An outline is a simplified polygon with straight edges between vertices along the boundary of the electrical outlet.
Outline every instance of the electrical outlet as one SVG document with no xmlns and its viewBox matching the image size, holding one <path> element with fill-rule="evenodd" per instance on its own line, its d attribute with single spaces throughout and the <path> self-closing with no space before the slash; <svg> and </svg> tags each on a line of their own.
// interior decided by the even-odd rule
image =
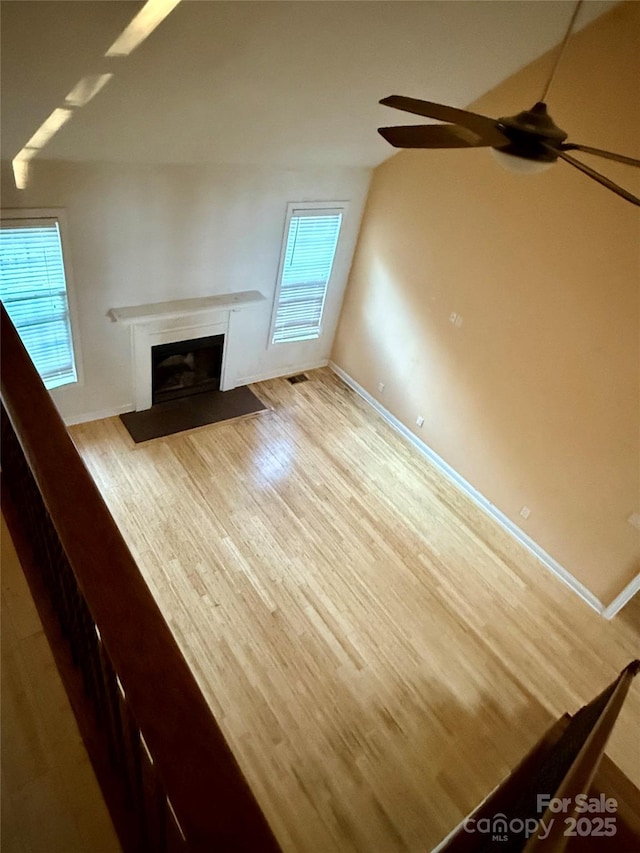
<svg viewBox="0 0 640 853">
<path fill-rule="evenodd" d="M 416 420 L 416 424 L 418 427 L 422 427 L 424 423 L 424 419 L 422 416 L 418 416 L 418 417 Z"/>
<path fill-rule="evenodd" d="M 385 385 L 383 382 L 379 382 L 377 386 L 378 390 L 378 392 L 382 393 L 384 391 Z"/>
<path fill-rule="evenodd" d="M 520 513 L 519 513 L 522 518 L 526 520 L 530 517 L 531 511 L 527 506 L 523 506 L 520 511 Z"/>
<path fill-rule="evenodd" d="M 633 513 L 627 518 L 627 522 L 631 525 L 640 530 L 640 513 Z"/>
<path fill-rule="evenodd" d="M 449 322 L 453 324 L 455 324 L 458 317 L 458 314 L 455 312 L 451 312 L 449 316 Z"/>
</svg>

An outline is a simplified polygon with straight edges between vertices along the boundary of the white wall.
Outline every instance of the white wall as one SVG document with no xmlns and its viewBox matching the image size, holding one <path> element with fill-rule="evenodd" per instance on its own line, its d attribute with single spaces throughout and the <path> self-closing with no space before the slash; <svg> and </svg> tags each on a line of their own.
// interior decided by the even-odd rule
<svg viewBox="0 0 640 853">
<path fill-rule="evenodd" d="M 29 188 L 21 192 L 14 188 L 8 164 L 2 163 L 2 206 L 6 208 L 65 208 L 69 227 L 67 253 L 73 270 L 84 379 L 81 384 L 58 389 L 52 393 L 61 413 L 69 423 L 133 409 L 133 378 L 129 328 L 112 322 L 107 315 L 109 308 L 253 289 L 263 292 L 267 301 L 249 309 L 242 325 L 248 331 L 236 372 L 237 384 L 292 372 L 326 362 L 330 352 L 371 172 L 362 168 L 321 168 L 302 171 L 231 166 L 136 166 L 75 164 L 55 162 L 34 162 Z M 268 336 L 287 205 L 288 201 L 349 201 L 331 289 L 326 302 L 322 336 L 318 340 L 267 348 Z"/>
</svg>

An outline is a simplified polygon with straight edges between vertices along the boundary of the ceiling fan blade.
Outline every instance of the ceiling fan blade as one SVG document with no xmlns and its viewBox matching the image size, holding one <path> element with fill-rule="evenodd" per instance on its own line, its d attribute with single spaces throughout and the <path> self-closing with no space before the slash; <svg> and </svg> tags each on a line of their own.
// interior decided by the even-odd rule
<svg viewBox="0 0 640 853">
<path fill-rule="evenodd" d="M 491 144 L 470 129 L 456 125 L 448 124 L 444 125 L 421 125 L 388 127 L 378 128 L 378 132 L 382 135 L 385 140 L 395 147 L 402 148 L 452 148 L 487 147 Z"/>
<path fill-rule="evenodd" d="M 545 146 L 556 153 L 558 157 L 564 160 L 596 181 L 606 187 L 633 204 L 640 206 L 640 199 L 601 174 L 582 163 L 564 151 L 549 146 Z"/>
<path fill-rule="evenodd" d="M 477 134 L 485 140 L 485 144 L 496 147 L 510 143 L 507 137 L 500 131 L 496 120 L 479 114 L 440 104 L 402 96 L 393 95 L 382 99 L 379 103 L 392 108 L 449 123 L 460 125 Z"/>
<path fill-rule="evenodd" d="M 612 160 L 618 162 L 637 167 L 640 167 L 640 160 L 604 150 L 573 143 L 563 143 L 560 147 L 563 151 L 574 150 L 580 151 Z"/>
</svg>

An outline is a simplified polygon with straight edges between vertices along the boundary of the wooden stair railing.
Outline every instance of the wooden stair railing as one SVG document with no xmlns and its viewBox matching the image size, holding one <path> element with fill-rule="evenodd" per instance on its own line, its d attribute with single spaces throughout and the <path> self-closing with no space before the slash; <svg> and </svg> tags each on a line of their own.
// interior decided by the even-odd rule
<svg viewBox="0 0 640 853">
<path fill-rule="evenodd" d="M 103 500 L 77 452 L 63 422 L 2 305 L 2 482 L 4 511 L 45 625 L 65 639 L 60 657 L 69 656 L 76 668 L 67 685 L 81 680 L 82 688 L 68 691 L 77 716 L 85 716 L 81 706 L 90 706 L 93 719 L 78 721 L 125 852 L 158 853 L 178 851 L 269 853 L 280 849 L 194 677 Z"/>
<path fill-rule="evenodd" d="M 608 758 L 604 763 L 605 773 L 598 775 L 606 744 L 633 678 L 640 672 L 640 660 L 633 660 L 608 687 L 573 715 L 565 714 L 556 721 L 505 780 L 435 849 L 434 853 L 490 853 L 493 849 L 509 853 L 562 853 L 566 850 L 590 851 L 608 849 L 614 852 L 640 850 L 640 793 Z"/>
</svg>

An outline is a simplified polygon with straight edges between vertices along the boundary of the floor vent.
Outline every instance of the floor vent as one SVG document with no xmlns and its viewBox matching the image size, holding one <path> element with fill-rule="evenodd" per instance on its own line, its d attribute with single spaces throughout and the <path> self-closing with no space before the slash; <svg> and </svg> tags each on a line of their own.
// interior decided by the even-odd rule
<svg viewBox="0 0 640 853">
<path fill-rule="evenodd" d="M 292 384 L 296 384 L 302 382 L 308 381 L 308 377 L 304 374 L 299 374 L 288 377 L 287 380 Z"/>
</svg>

